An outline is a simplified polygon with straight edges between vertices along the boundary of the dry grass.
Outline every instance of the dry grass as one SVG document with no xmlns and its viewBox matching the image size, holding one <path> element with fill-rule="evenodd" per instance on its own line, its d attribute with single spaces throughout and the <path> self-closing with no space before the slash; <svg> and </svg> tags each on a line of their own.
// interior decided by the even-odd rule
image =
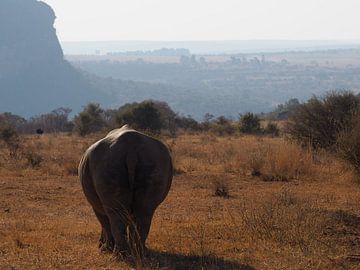
<svg viewBox="0 0 360 270">
<path fill-rule="evenodd" d="M 156 212 L 147 244 L 151 252 L 144 262 L 144 269 L 360 269 L 360 189 L 346 165 L 324 153 L 313 153 L 277 138 L 237 137 L 218 137 L 203 135 L 183 135 L 175 139 L 164 139 L 171 148 L 176 168 L 180 173 L 175 176 L 170 194 Z M 40 156 L 42 160 L 38 166 L 32 167 L 24 157 L 10 158 L 5 148 L 0 149 L 0 269 L 130 269 L 133 265 L 114 259 L 111 255 L 101 253 L 97 248 L 100 227 L 89 205 L 84 198 L 76 174 L 76 167 L 81 155 L 88 145 L 101 136 L 85 138 L 62 135 L 37 136 L 24 138 L 23 148 L 27 151 Z M 225 190 L 226 196 L 215 196 L 218 188 Z"/>
</svg>

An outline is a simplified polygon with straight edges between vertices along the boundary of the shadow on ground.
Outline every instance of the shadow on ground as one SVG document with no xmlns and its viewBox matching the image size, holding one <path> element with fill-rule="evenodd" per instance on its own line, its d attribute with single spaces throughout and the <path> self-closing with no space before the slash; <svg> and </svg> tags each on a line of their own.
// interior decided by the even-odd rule
<svg viewBox="0 0 360 270">
<path fill-rule="evenodd" d="M 228 261 L 218 258 L 211 256 L 189 256 L 169 253 L 163 252 L 157 252 L 150 249 L 147 258 L 145 261 L 146 266 L 150 266 L 152 270 L 153 269 L 174 270 L 196 270 L 205 269 L 214 270 L 218 269 L 241 270 L 256 270 L 253 267 L 245 264 L 240 264 L 236 262 Z"/>
</svg>

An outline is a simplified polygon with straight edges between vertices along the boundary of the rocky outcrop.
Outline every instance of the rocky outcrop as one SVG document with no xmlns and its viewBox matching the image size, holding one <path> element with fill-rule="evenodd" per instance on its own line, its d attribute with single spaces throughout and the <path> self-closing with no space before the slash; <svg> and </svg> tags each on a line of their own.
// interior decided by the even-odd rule
<svg viewBox="0 0 360 270">
<path fill-rule="evenodd" d="M 0 112 L 8 111 L 26 116 L 47 112 L 59 107 L 70 107 L 76 111 L 89 102 L 105 102 L 104 94 L 99 92 L 89 84 L 81 73 L 64 60 L 62 50 L 56 35 L 56 31 L 53 25 L 56 17 L 54 11 L 47 4 L 34 0 L 0 0 Z"/>
</svg>

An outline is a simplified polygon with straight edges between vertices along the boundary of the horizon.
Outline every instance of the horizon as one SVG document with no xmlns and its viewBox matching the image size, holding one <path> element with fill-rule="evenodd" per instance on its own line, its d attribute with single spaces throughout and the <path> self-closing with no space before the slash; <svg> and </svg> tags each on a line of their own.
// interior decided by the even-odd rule
<svg viewBox="0 0 360 270">
<path fill-rule="evenodd" d="M 191 40 L 167 41 L 145 40 L 110 40 L 108 41 L 79 41 L 61 42 L 61 44 L 65 55 L 88 54 L 106 54 L 112 52 L 141 51 L 147 51 L 158 50 L 164 48 L 172 48 L 177 49 L 182 48 L 187 49 L 194 54 L 225 54 L 270 53 L 296 51 L 314 51 L 334 49 L 356 49 L 360 48 L 360 41 L 354 40 L 343 41 L 341 40 Z"/>
</svg>

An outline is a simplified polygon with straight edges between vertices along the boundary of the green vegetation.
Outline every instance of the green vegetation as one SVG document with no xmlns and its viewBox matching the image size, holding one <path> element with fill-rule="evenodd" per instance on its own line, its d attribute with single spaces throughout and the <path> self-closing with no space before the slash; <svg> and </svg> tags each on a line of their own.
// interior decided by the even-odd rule
<svg viewBox="0 0 360 270">
<path fill-rule="evenodd" d="M 83 111 L 78 114 L 74 119 L 74 130 L 82 136 L 87 135 L 87 134 L 97 132 L 102 130 L 105 126 L 104 115 L 103 117 L 104 112 L 103 109 L 101 109 L 99 104 L 91 103 L 85 107 Z"/>
<path fill-rule="evenodd" d="M 152 132 L 159 133 L 164 123 L 161 121 L 161 115 L 159 111 L 156 107 L 154 103 L 155 102 L 147 101 L 139 104 L 135 104 L 128 106 L 125 110 L 121 110 L 117 116 L 117 122 L 120 125 L 128 124 L 136 129 L 144 130 L 148 130 Z"/>
<path fill-rule="evenodd" d="M 360 120 L 359 115 L 353 116 L 352 124 L 350 128 L 346 129 L 339 134 L 337 140 L 337 151 L 339 156 L 351 164 L 358 175 L 360 175 Z"/>
<path fill-rule="evenodd" d="M 272 122 L 268 122 L 264 130 L 264 133 L 267 134 L 268 134 L 275 137 L 278 136 L 279 136 L 280 131 L 276 123 Z"/>
<path fill-rule="evenodd" d="M 342 91 L 344 92 L 333 92 L 329 93 L 323 98 L 314 97 L 307 102 L 298 106 L 291 116 L 286 126 L 286 131 L 289 137 L 303 145 L 311 146 L 313 149 L 322 148 L 329 150 L 342 158 L 351 165 L 359 177 L 360 174 L 360 98 L 351 92 Z"/>
<path fill-rule="evenodd" d="M 286 130 L 290 137 L 304 145 L 308 144 L 315 148 L 329 148 L 335 145 L 339 134 L 345 130 L 351 129 L 353 116 L 359 111 L 360 99 L 351 92 L 332 92 L 322 98 L 314 97 L 307 102 L 298 106 L 289 119 Z"/>
<path fill-rule="evenodd" d="M 15 157 L 20 147 L 19 138 L 18 134 L 14 126 L 10 123 L 0 117 L 0 142 L 4 143 L 4 145 L 8 148 L 10 156 L 11 157 Z"/>
<path fill-rule="evenodd" d="M 230 120 L 223 116 L 221 116 L 219 117 L 213 121 L 209 127 L 209 130 L 213 132 L 219 136 L 227 135 L 231 135 L 235 133 L 236 131 L 236 129 L 234 125 Z M 206 123 L 205 126 L 206 128 Z"/>
<path fill-rule="evenodd" d="M 261 130 L 260 125 L 260 118 L 254 114 L 252 113 L 248 113 L 246 114 L 241 116 L 240 119 L 240 131 L 244 133 L 254 133 L 252 134 L 260 133 Z"/>
</svg>

